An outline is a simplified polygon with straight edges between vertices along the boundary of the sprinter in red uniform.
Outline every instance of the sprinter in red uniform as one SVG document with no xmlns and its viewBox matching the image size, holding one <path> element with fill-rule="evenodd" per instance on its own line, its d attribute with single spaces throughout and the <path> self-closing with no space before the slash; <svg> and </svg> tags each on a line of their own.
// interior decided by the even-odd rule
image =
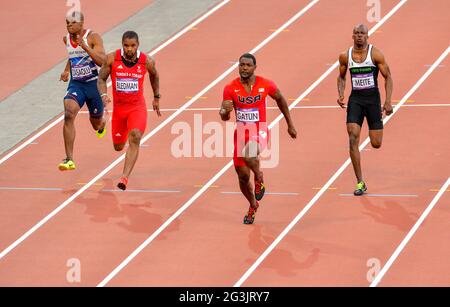
<svg viewBox="0 0 450 307">
<path fill-rule="evenodd" d="M 248 212 L 244 218 L 244 224 L 252 224 L 260 201 L 264 195 L 265 189 L 263 174 L 260 169 L 259 154 L 266 148 L 269 136 L 269 132 L 266 120 L 266 105 L 268 96 L 274 99 L 285 118 L 288 126 L 288 133 L 293 139 L 298 135 L 291 119 L 286 100 L 273 82 L 264 78 L 254 74 L 256 67 L 256 58 L 251 54 L 246 53 L 239 58 L 239 71 L 240 77 L 235 79 L 224 88 L 223 100 L 220 112 L 221 119 L 225 121 L 230 120 L 230 114 L 234 107 L 235 111 L 237 124 L 234 136 L 234 155 L 233 159 L 235 168 L 239 178 L 239 184 L 241 191 L 249 202 L 250 206 Z M 252 186 L 250 182 L 250 171 L 253 172 L 255 181 L 255 192 L 252 191 Z"/>
<path fill-rule="evenodd" d="M 111 75 L 113 90 L 112 136 L 115 151 L 122 151 L 128 138 L 129 146 L 126 153 L 125 162 L 122 176 L 117 186 L 124 191 L 127 186 L 129 177 L 138 157 L 139 151 L 140 141 L 146 128 L 147 116 L 147 109 L 144 97 L 144 80 L 146 72 L 148 72 L 154 95 L 153 108 L 156 112 L 158 116 L 162 116 L 159 109 L 159 101 L 160 97 L 159 88 L 159 77 L 155 67 L 155 63 L 153 59 L 142 52 L 138 50 L 139 44 L 139 39 L 137 33 L 133 31 L 128 31 L 123 34 L 122 41 L 122 49 L 117 50 L 107 55 L 106 63 L 101 67 L 97 85 L 104 104 L 110 103 L 110 99 L 107 94 L 107 78 Z"/>
</svg>

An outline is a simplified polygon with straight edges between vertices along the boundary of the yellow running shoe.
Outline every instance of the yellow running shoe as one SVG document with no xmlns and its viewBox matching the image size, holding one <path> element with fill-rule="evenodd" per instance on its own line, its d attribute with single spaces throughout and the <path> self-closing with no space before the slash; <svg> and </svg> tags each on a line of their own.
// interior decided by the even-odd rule
<svg viewBox="0 0 450 307">
<path fill-rule="evenodd" d="M 360 182 L 356 185 L 356 190 L 355 188 L 354 195 L 356 196 L 360 196 L 364 194 L 367 190 L 367 186 L 366 186 L 365 182 L 362 181 Z"/>
<path fill-rule="evenodd" d="M 62 171 L 71 170 L 75 170 L 76 167 L 74 162 L 73 161 L 73 160 L 67 158 L 63 160 L 63 162 L 58 165 L 59 170 Z"/>
<path fill-rule="evenodd" d="M 99 139 L 103 138 L 106 133 L 106 127 L 105 127 L 101 130 L 96 130 L 96 134 Z"/>
</svg>

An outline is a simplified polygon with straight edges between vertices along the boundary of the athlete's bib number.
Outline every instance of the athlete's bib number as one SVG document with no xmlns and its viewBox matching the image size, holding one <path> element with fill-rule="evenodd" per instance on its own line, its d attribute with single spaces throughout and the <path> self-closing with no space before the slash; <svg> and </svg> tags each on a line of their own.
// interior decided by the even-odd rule
<svg viewBox="0 0 450 307">
<path fill-rule="evenodd" d="M 86 66 L 76 66 L 72 67 L 72 77 L 75 79 L 82 79 L 84 78 L 92 75 L 92 71 L 90 66 L 88 65 L 84 65 Z"/>
<path fill-rule="evenodd" d="M 259 122 L 260 120 L 259 114 L 259 110 L 258 108 L 244 109 L 237 108 L 236 111 L 236 113 L 237 121 L 244 122 Z"/>
<path fill-rule="evenodd" d="M 372 74 L 365 74 L 363 75 L 355 75 L 352 77 L 353 89 L 358 90 L 374 88 L 375 86 L 374 78 Z"/>
<path fill-rule="evenodd" d="M 138 79 L 116 79 L 116 88 L 118 92 L 131 93 L 135 93 L 139 91 L 139 84 Z"/>
</svg>

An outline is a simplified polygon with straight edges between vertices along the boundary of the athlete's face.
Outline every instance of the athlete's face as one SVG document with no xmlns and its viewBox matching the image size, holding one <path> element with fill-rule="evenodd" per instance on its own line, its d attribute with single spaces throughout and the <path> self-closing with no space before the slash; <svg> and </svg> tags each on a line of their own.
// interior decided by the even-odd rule
<svg viewBox="0 0 450 307">
<path fill-rule="evenodd" d="M 354 41 L 354 44 L 358 46 L 364 46 L 367 44 L 368 38 L 368 33 L 366 28 L 364 27 L 356 27 L 358 28 L 354 28 L 352 37 Z"/>
<path fill-rule="evenodd" d="M 79 33 L 83 28 L 83 23 L 80 19 L 80 18 L 69 16 L 71 17 L 67 17 L 66 20 L 67 31 L 71 34 Z"/>
<path fill-rule="evenodd" d="M 243 79 L 247 79 L 253 76 L 256 66 L 251 58 L 246 58 L 244 57 L 240 59 L 239 64 L 239 73 L 241 78 Z"/>
<path fill-rule="evenodd" d="M 125 57 L 131 60 L 135 58 L 139 45 L 138 41 L 134 38 L 125 38 L 122 43 Z"/>
</svg>

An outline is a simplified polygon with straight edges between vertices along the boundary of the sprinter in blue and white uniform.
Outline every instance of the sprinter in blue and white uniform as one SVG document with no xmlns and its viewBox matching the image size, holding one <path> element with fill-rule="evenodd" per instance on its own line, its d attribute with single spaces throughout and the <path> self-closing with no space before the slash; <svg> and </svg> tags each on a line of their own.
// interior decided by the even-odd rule
<svg viewBox="0 0 450 307">
<path fill-rule="evenodd" d="M 102 39 L 99 34 L 95 33 L 88 29 L 84 29 L 84 17 L 82 13 L 74 11 L 66 16 L 66 22 L 68 33 L 63 39 L 67 49 L 69 57 L 64 71 L 61 75 L 60 80 L 66 82 L 70 80 L 66 94 L 64 98 L 64 110 L 65 110 L 63 131 L 66 155 L 66 158 L 57 167 L 62 171 L 75 169 L 75 164 L 73 160 L 73 149 L 75 138 L 75 127 L 74 123 L 76 116 L 86 102 L 90 115 L 90 122 L 98 137 L 101 138 L 105 135 L 105 126 L 106 122 L 103 116 L 104 108 L 102 100 L 97 89 L 98 70 L 105 61 L 106 57 Z"/>
</svg>

